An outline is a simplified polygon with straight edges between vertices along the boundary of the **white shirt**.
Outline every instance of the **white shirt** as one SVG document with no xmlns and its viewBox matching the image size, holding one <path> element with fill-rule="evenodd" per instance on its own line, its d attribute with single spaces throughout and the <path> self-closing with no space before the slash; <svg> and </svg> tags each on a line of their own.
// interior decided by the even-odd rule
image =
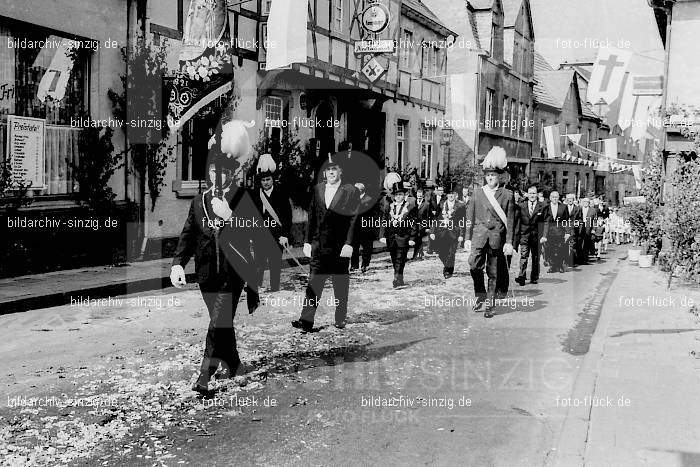
<svg viewBox="0 0 700 467">
<path fill-rule="evenodd" d="M 572 214 L 573 208 L 574 210 L 574 205 L 568 205 L 568 210 L 569 214 Z"/>
<path fill-rule="evenodd" d="M 553 219 L 557 217 L 558 207 L 558 203 L 550 203 L 550 208 L 552 215 Z"/>
<path fill-rule="evenodd" d="M 338 182 L 332 185 L 328 183 L 326 183 L 324 196 L 325 198 L 325 204 L 327 209 L 329 208 L 332 201 L 337 191 L 340 186 L 340 182 L 338 180 Z"/>
<path fill-rule="evenodd" d="M 532 215 L 536 206 L 536 202 L 534 202 L 528 201 L 529 208 L 529 212 L 531 216 Z"/>
<path fill-rule="evenodd" d="M 584 207 L 583 209 L 582 207 L 583 218 L 587 217 L 587 213 L 589 208 L 588 207 Z"/>
<path fill-rule="evenodd" d="M 270 197 L 272 192 L 274 188 L 274 186 L 272 187 L 268 190 L 263 190 L 265 194 L 268 198 Z"/>
</svg>

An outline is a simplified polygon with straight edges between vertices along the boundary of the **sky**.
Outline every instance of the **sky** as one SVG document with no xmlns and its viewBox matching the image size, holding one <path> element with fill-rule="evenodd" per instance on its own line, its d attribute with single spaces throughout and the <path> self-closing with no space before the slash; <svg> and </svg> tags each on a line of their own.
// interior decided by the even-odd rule
<svg viewBox="0 0 700 467">
<path fill-rule="evenodd" d="M 652 9 L 648 5 L 646 0 L 530 0 L 535 32 L 535 47 L 556 69 L 563 61 L 586 59 L 594 61 L 597 54 L 597 42 L 603 42 L 614 47 L 625 48 L 634 52 L 628 71 L 637 74 L 663 74 L 663 48 Z"/>
</svg>

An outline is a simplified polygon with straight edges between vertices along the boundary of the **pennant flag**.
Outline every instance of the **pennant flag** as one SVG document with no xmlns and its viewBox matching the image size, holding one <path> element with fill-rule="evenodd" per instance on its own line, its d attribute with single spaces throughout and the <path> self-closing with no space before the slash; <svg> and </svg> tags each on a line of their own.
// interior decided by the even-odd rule
<svg viewBox="0 0 700 467">
<path fill-rule="evenodd" d="M 663 76 L 657 75 L 635 76 L 633 79 L 633 94 L 637 96 L 661 96 L 663 93 L 663 88 L 664 80 Z"/>
<path fill-rule="evenodd" d="M 63 39 L 62 38 L 49 66 L 46 70 L 39 84 L 37 92 L 37 98 L 43 103 L 46 101 L 47 97 L 57 104 L 64 98 L 73 65 L 73 61 L 72 52 L 78 44 L 74 40 Z"/>
<path fill-rule="evenodd" d="M 271 70 L 286 67 L 294 63 L 305 63 L 307 59 L 307 32 L 308 10 L 308 0 L 272 0 L 269 17 L 267 22 L 268 38 L 267 60 L 265 70 Z"/>
<path fill-rule="evenodd" d="M 623 79 L 631 58 L 632 52 L 609 47 L 601 47 L 598 51 L 598 55 L 590 79 L 588 89 L 588 100 L 591 104 L 595 105 L 602 101 L 609 105 L 612 102 L 618 97 Z"/>
<path fill-rule="evenodd" d="M 228 18 L 226 0 L 191 0 L 183 35 L 182 46 L 179 57 L 180 69 L 176 71 L 169 91 L 168 124 L 172 131 L 176 131 L 201 109 L 216 99 L 230 93 L 232 89 L 233 69 L 231 61 L 231 43 L 226 37 Z"/>
<path fill-rule="evenodd" d="M 574 144 L 579 144 L 579 142 L 582 136 L 582 134 L 567 134 L 563 136 L 565 136 L 569 138 Z"/>
<path fill-rule="evenodd" d="M 546 143 L 546 148 L 549 160 L 555 158 L 557 154 L 562 154 L 561 148 L 560 135 L 559 129 L 558 125 L 552 125 L 544 128 L 545 139 Z"/>
</svg>

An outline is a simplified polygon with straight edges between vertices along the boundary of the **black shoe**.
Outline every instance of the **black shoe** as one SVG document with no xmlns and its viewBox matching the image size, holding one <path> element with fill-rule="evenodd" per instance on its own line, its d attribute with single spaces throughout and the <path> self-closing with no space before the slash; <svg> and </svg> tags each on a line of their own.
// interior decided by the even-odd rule
<svg viewBox="0 0 700 467">
<path fill-rule="evenodd" d="M 199 377 L 191 389 L 196 392 L 201 396 L 206 398 L 212 396 L 212 391 L 209 390 L 208 385 L 209 378 L 202 374 L 201 373 Z"/>
<path fill-rule="evenodd" d="M 361 273 L 364 274 L 365 274 L 367 270 L 367 266 L 363 266 L 361 269 Z"/>
<path fill-rule="evenodd" d="M 291 325 L 295 328 L 301 329 L 304 333 L 313 332 L 313 322 L 309 322 L 304 320 L 299 319 L 291 322 Z"/>
<path fill-rule="evenodd" d="M 531 280 L 530 283 L 531 284 L 535 285 L 539 283 L 538 282 L 537 280 Z"/>
<path fill-rule="evenodd" d="M 249 314 L 253 314 L 257 309 L 260 305 L 261 302 L 259 298 L 253 303 L 249 304 L 248 305 Z"/>
<path fill-rule="evenodd" d="M 281 289 L 280 288 L 279 286 L 275 286 L 277 287 L 270 288 L 268 292 L 273 293 L 273 292 L 277 292 Z"/>
<path fill-rule="evenodd" d="M 524 286 L 526 282 L 526 279 L 523 277 L 517 277 L 515 280 L 515 282 L 519 284 L 520 286 Z"/>
<path fill-rule="evenodd" d="M 481 300 L 477 299 L 477 301 L 472 308 L 472 311 L 477 313 L 483 311 L 484 300 L 483 299 Z"/>
<path fill-rule="evenodd" d="M 493 311 L 493 307 L 489 306 L 484 310 L 484 318 L 491 318 L 494 316 Z"/>
<path fill-rule="evenodd" d="M 551 267 L 548 269 L 548 273 L 553 273 L 557 272 L 557 269 L 553 268 L 555 267 Z"/>
<path fill-rule="evenodd" d="M 398 283 L 395 279 L 392 283 L 393 288 L 397 288 L 398 287 Z"/>
<path fill-rule="evenodd" d="M 564 268 L 563 266 L 559 268 L 559 272 L 561 273 L 565 273 L 566 272 L 565 267 Z"/>
<path fill-rule="evenodd" d="M 345 322 L 347 321 L 341 321 L 343 322 L 335 323 L 334 322 L 334 326 L 338 329 L 342 329 L 341 330 L 345 328 L 347 323 Z"/>
</svg>

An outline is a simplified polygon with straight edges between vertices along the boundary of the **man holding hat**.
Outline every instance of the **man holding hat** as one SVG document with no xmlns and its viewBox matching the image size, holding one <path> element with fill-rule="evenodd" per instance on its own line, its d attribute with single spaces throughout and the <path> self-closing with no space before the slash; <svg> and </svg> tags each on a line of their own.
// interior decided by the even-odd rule
<svg viewBox="0 0 700 467">
<path fill-rule="evenodd" d="M 383 211 L 380 232 L 380 242 L 386 244 L 389 250 L 394 271 L 393 288 L 404 286 L 403 274 L 409 247 L 415 246 L 415 239 L 418 235 L 418 211 L 415 201 L 407 196 L 407 189 L 402 183 L 398 182 L 393 184 L 391 192 L 393 199 L 391 203 L 387 205 Z"/>
<path fill-rule="evenodd" d="M 270 292 L 275 292 L 279 290 L 280 284 L 282 253 L 283 249 L 289 247 L 289 242 L 292 219 L 291 205 L 289 197 L 279 186 L 275 186 L 274 176 L 277 166 L 274 160 L 270 154 L 261 154 L 257 164 L 256 178 L 259 184 L 259 189 L 254 192 L 254 201 L 263 219 L 264 224 L 267 228 L 267 232 L 263 232 L 258 238 L 254 239 L 254 250 L 259 276 L 259 286 L 263 281 L 264 270 L 269 266 L 270 276 Z"/>
<path fill-rule="evenodd" d="M 305 332 L 312 332 L 316 310 L 320 300 L 326 280 L 330 278 L 333 284 L 336 305 L 335 316 L 335 326 L 340 329 L 345 328 L 346 322 L 349 287 L 349 264 L 353 249 L 352 245 L 357 228 L 357 221 L 360 198 L 357 188 L 353 185 L 342 181 L 344 152 L 328 156 L 328 160 L 324 161 L 321 170 L 325 177 L 325 181 L 318 183 L 314 189 L 309 212 L 306 241 L 303 248 L 304 255 L 310 258 L 310 275 L 300 318 L 292 322 L 292 326 L 301 329 Z"/>
<path fill-rule="evenodd" d="M 515 212 L 515 202 L 513 193 L 500 185 L 499 177 L 505 170 L 507 163 L 505 150 L 496 146 L 491 149 L 482 163 L 486 184 L 481 188 L 474 191 L 472 202 L 469 204 L 466 216 L 466 233 L 465 250 L 472 250 L 469 259 L 470 271 L 473 281 L 476 298 L 474 312 L 485 311 L 485 318 L 492 318 L 499 279 L 497 275 L 507 273 L 498 267 L 500 261 L 505 262 L 504 255 L 513 255 Z M 488 278 L 488 290 L 484 284 L 484 267 Z"/>
<path fill-rule="evenodd" d="M 443 200 L 439 210 L 439 216 L 436 220 L 435 231 L 430 233 L 430 239 L 434 242 L 434 246 L 443 264 L 443 274 L 445 279 L 449 279 L 454 273 L 454 267 L 456 251 L 459 244 L 464 240 L 465 226 L 464 220 L 466 211 L 466 204 L 457 199 L 459 190 L 457 184 L 452 183 L 448 185 L 447 198 Z"/>
</svg>

